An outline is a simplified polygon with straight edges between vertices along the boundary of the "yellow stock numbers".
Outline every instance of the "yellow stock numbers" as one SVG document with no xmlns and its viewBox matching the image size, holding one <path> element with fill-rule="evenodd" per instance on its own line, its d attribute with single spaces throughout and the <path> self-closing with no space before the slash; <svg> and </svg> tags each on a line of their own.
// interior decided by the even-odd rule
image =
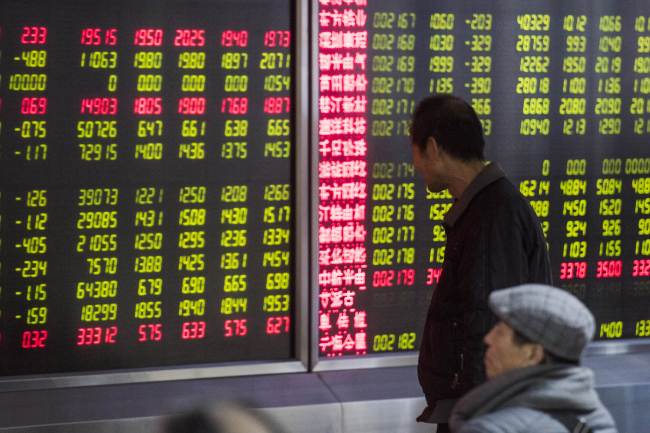
<svg viewBox="0 0 650 433">
<path fill-rule="evenodd" d="M 205 231 L 184 231 L 179 233 L 178 242 L 178 247 L 182 249 L 200 249 L 205 247 Z"/>
<path fill-rule="evenodd" d="M 221 144 L 221 158 L 226 159 L 246 159 L 248 155 L 248 151 L 247 142 L 243 141 L 228 141 Z"/>
<path fill-rule="evenodd" d="M 163 135 L 164 125 L 163 120 L 139 120 L 137 126 L 137 136 L 140 138 L 159 137 Z"/>
<path fill-rule="evenodd" d="M 181 226 L 201 226 L 205 225 L 207 217 L 207 210 L 204 208 L 188 208 L 180 210 L 179 214 L 178 223 Z"/>
<path fill-rule="evenodd" d="M 290 199 L 290 184 L 269 184 L 264 186 L 264 201 L 286 201 Z"/>
<path fill-rule="evenodd" d="M 113 206 L 118 204 L 119 192 L 118 188 L 81 188 L 79 191 L 78 201 L 77 206 L 93 206 L 108 205 Z"/>
<path fill-rule="evenodd" d="M 117 319 L 118 304 L 114 303 L 107 304 L 89 304 L 82 306 L 81 313 L 81 321 L 84 322 L 112 321 Z"/>
<path fill-rule="evenodd" d="M 221 55 L 221 68 L 227 70 L 235 70 L 244 69 L 248 68 L 248 53 L 242 52 L 226 52 Z"/>
<path fill-rule="evenodd" d="M 8 89 L 14 91 L 45 91 L 47 87 L 47 74 L 21 74 L 19 73 L 10 75 Z"/>
<path fill-rule="evenodd" d="M 287 53 L 279 52 L 263 52 L 260 61 L 259 65 L 260 69 L 265 70 L 271 70 L 289 68 L 291 65 L 291 54 Z"/>
<path fill-rule="evenodd" d="M 205 90 L 206 76 L 204 75 L 186 74 L 182 76 L 181 83 L 181 90 L 184 92 L 202 92 Z"/>
<path fill-rule="evenodd" d="M 546 77 L 535 77 L 528 76 L 524 77 L 518 77 L 516 87 L 515 89 L 517 94 L 531 94 L 542 93 L 547 94 L 550 90 L 550 78 Z"/>
<path fill-rule="evenodd" d="M 133 66 L 138 69 L 159 69 L 162 67 L 162 63 L 163 57 L 162 52 L 146 51 L 141 51 L 134 54 Z"/>
<path fill-rule="evenodd" d="M 76 248 L 77 252 L 83 253 L 87 251 L 94 252 L 113 252 L 117 250 L 118 243 L 117 242 L 117 235 L 113 233 L 109 234 L 79 235 Z"/>
<path fill-rule="evenodd" d="M 276 246 L 285 244 L 289 244 L 290 238 L 290 229 L 274 228 L 269 228 L 264 230 L 263 235 L 263 245 Z"/>
<path fill-rule="evenodd" d="M 205 203 L 207 191 L 207 188 L 204 186 L 185 186 L 180 188 L 179 193 L 179 202 L 185 204 L 194 204 Z"/>
<path fill-rule="evenodd" d="M 117 211 L 83 211 L 79 213 L 76 225 L 77 229 L 83 230 L 104 229 L 112 229 L 117 228 L 118 223 L 117 216 Z"/>
<path fill-rule="evenodd" d="M 373 28 L 382 29 L 391 29 L 396 26 L 401 29 L 415 28 L 416 20 L 416 13 L 404 12 L 398 14 L 391 12 L 375 12 L 373 15 Z"/>
<path fill-rule="evenodd" d="M 230 229 L 222 231 L 220 239 L 220 246 L 227 248 L 239 248 L 247 246 L 247 229 Z"/>
<path fill-rule="evenodd" d="M 162 203 L 163 199 L 163 188 L 147 187 L 138 187 L 135 192 L 135 203 L 141 205 L 151 205 L 155 203 Z"/>
<path fill-rule="evenodd" d="M 113 138 L 117 137 L 117 121 L 113 120 L 108 121 L 104 120 L 82 120 L 77 122 L 77 138 Z"/>
<path fill-rule="evenodd" d="M 162 315 L 162 305 L 161 301 L 142 301 L 135 304 L 134 313 L 134 317 L 137 319 L 147 319 L 160 318 Z"/>
<path fill-rule="evenodd" d="M 87 53 L 82 51 L 81 56 L 80 66 L 95 69 L 113 69 L 117 67 L 118 53 L 115 51 L 92 51 Z"/>
<path fill-rule="evenodd" d="M 234 120 L 230 119 L 225 121 L 224 128 L 224 137 L 246 137 L 248 134 L 248 120 L 240 120 L 238 119 Z M 269 128 L 271 125 L 271 120 L 269 120 Z M 275 125 L 275 123 L 272 124 Z"/>
<path fill-rule="evenodd" d="M 248 84 L 249 80 L 248 75 L 226 75 L 224 85 L 224 91 L 229 92 L 246 92 L 248 89 Z"/>
<path fill-rule="evenodd" d="M 248 257 L 248 253 L 234 252 L 226 252 L 221 254 L 220 259 L 220 268 L 224 270 L 234 270 L 243 269 L 247 267 Z"/>
<path fill-rule="evenodd" d="M 195 299 L 197 300 L 189 299 L 185 299 L 179 302 L 178 315 L 182 317 L 199 316 L 203 316 L 205 313 L 205 299 Z"/>
<path fill-rule="evenodd" d="M 285 312 L 289 310 L 290 299 L 290 295 L 286 294 L 281 294 L 279 295 L 268 295 L 264 297 L 263 302 L 263 311 L 268 312 Z"/>
<path fill-rule="evenodd" d="M 205 69 L 205 64 L 206 54 L 203 52 L 180 52 L 178 58 L 178 67 L 181 69 Z"/>
<path fill-rule="evenodd" d="M 517 16 L 516 20 L 518 25 L 521 30 L 528 31 L 550 31 L 551 16 L 547 14 L 522 14 Z"/>
<path fill-rule="evenodd" d="M 181 292 L 184 294 L 201 294 L 205 292 L 206 280 L 205 276 L 186 276 L 182 278 L 181 287 Z"/>
<path fill-rule="evenodd" d="M 140 296 L 145 296 L 149 295 L 154 296 L 158 296 L 162 294 L 163 284 L 162 278 L 139 278 L 137 285 L 137 294 Z"/>
<path fill-rule="evenodd" d="M 158 250 L 162 249 L 163 243 L 163 233 L 159 232 L 142 232 L 136 234 L 134 240 L 134 249 L 140 251 L 147 251 Z"/>
<path fill-rule="evenodd" d="M 247 274 L 232 274 L 230 275 L 225 275 L 224 278 L 223 288 L 224 292 L 228 293 L 239 292 L 245 292 L 248 286 L 247 281 Z"/>
<path fill-rule="evenodd" d="M 430 17 L 429 24 L 429 28 L 433 30 L 453 30 L 454 28 L 455 15 L 452 13 L 433 13 Z"/>
<path fill-rule="evenodd" d="M 230 203 L 235 202 L 245 202 L 248 197 L 248 185 L 244 184 L 240 185 L 228 185 L 222 186 L 220 198 L 222 202 Z"/>
<path fill-rule="evenodd" d="M 47 323 L 48 308 L 44 306 L 38 306 L 36 307 L 32 307 L 27 310 L 26 323 L 30 325 L 41 325 Z"/>
<path fill-rule="evenodd" d="M 650 320 L 641 320 L 636 322 L 635 329 L 635 335 L 638 337 L 650 337 Z"/>
<path fill-rule="evenodd" d="M 47 236 L 30 236 L 30 237 L 21 238 L 21 242 L 16 247 L 22 247 L 27 254 L 45 254 L 47 251 Z"/>
<path fill-rule="evenodd" d="M 221 224 L 240 225 L 246 224 L 248 220 L 247 218 L 248 214 L 248 207 L 237 207 L 235 208 L 229 208 L 221 210 L 220 220 Z"/>
<path fill-rule="evenodd" d="M 155 256 L 139 256 L 135 257 L 133 270 L 137 273 L 157 273 L 162 271 L 163 260 L 162 256 L 157 255 Z"/>
<path fill-rule="evenodd" d="M 290 134 L 290 119 L 269 119 L 267 122 L 267 136 L 280 136 L 284 137 Z M 246 135 L 246 133 L 243 134 Z"/>
<path fill-rule="evenodd" d="M 81 160 L 90 162 L 103 161 L 113 161 L 117 159 L 118 155 L 118 147 L 117 143 L 79 143 L 80 154 Z"/>
<path fill-rule="evenodd" d="M 18 129 L 19 129 L 21 138 L 46 138 L 47 134 L 47 122 L 38 120 L 23 120 L 20 125 Z"/>
<path fill-rule="evenodd" d="M 429 43 L 429 49 L 432 51 L 452 51 L 454 47 L 454 36 L 450 34 L 435 34 L 430 36 Z"/>
<path fill-rule="evenodd" d="M 416 332 L 407 332 L 399 335 L 399 337 L 394 334 L 378 334 L 373 337 L 373 352 L 389 352 L 397 350 L 395 349 L 404 350 L 415 350 Z M 397 341 L 397 347 L 394 345 Z"/>
<path fill-rule="evenodd" d="M 519 34 L 516 44 L 516 52 L 545 52 L 549 51 L 550 47 L 550 36 L 546 35 L 535 35 L 537 34 L 529 35 L 527 34 L 523 35 Z"/>
<path fill-rule="evenodd" d="M 26 67 L 31 68 L 41 68 L 47 66 L 47 51 L 43 50 L 29 50 L 21 52 L 20 58 L 24 63 Z"/>
<path fill-rule="evenodd" d="M 435 73 L 449 73 L 453 72 L 454 68 L 454 58 L 451 56 L 432 56 L 429 61 L 429 71 Z"/>
<path fill-rule="evenodd" d="M 289 288 L 290 278 L 290 274 L 287 272 L 279 272 L 277 273 L 268 273 L 266 277 L 266 290 L 285 290 Z"/>
<path fill-rule="evenodd" d="M 142 92 L 159 92 L 162 88 L 162 84 L 163 80 L 162 75 L 156 74 L 139 74 L 137 78 L 137 91 Z"/>
<path fill-rule="evenodd" d="M 102 299 L 113 298 L 117 296 L 118 286 L 118 280 L 101 280 L 99 281 L 90 281 L 86 282 L 82 281 L 77 283 L 76 290 L 76 299 L 82 300 L 87 298 L 92 299 Z"/>
</svg>

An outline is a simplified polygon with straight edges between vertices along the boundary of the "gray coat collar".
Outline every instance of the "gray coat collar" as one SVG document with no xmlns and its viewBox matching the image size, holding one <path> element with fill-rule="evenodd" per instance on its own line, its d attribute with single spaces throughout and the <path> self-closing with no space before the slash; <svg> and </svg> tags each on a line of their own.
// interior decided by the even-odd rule
<svg viewBox="0 0 650 433">
<path fill-rule="evenodd" d="M 593 386 L 593 373 L 587 368 L 568 365 L 554 364 L 536 366 L 511 370 L 504 373 L 476 388 L 464 396 L 453 409 L 450 422 L 454 431 L 459 430 L 466 421 L 498 410 L 505 407 L 522 406 L 542 411 L 562 409 L 566 410 L 587 411 L 595 410 L 599 406 L 599 401 Z"/>
<path fill-rule="evenodd" d="M 453 227 L 469 205 L 473 198 L 483 189 L 490 184 L 506 176 L 501 167 L 496 163 L 488 163 L 481 171 L 470 183 L 458 200 L 456 200 L 445 216 L 444 221 L 445 226 L 449 227 Z"/>
</svg>

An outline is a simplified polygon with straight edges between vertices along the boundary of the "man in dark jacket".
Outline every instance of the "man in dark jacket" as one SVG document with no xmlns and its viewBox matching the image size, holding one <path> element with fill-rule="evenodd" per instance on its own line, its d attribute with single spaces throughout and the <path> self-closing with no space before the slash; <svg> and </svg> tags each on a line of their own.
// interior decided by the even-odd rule
<svg viewBox="0 0 650 433">
<path fill-rule="evenodd" d="M 528 284 L 494 292 L 489 297 L 490 307 L 501 321 L 484 337 L 488 348 L 484 359 L 488 381 L 470 392 L 459 401 L 452 411 L 451 426 L 454 433 L 559 433 L 617 433 L 615 423 L 601 402 L 594 388 L 593 371 L 578 365 L 581 353 L 594 334 L 595 325 L 593 316 L 577 298 L 563 290 L 544 285 Z"/>
<path fill-rule="evenodd" d="M 528 282 L 551 283 L 551 275 L 547 247 L 536 214 L 496 163 L 486 163 L 483 152 L 484 142 L 480 121 L 471 106 L 461 99 L 450 95 L 439 95 L 426 98 L 416 108 L 411 129 L 412 150 L 414 166 L 432 193 L 448 189 L 455 201 L 444 219 L 447 241 L 442 274 L 432 297 L 422 337 L 418 367 L 418 376 L 428 404 L 417 421 L 436 423 L 440 433 L 448 431 L 447 422 L 452 408 L 457 399 L 485 380 L 482 339 L 496 321 L 488 307 L 487 298 L 493 290 Z"/>
</svg>

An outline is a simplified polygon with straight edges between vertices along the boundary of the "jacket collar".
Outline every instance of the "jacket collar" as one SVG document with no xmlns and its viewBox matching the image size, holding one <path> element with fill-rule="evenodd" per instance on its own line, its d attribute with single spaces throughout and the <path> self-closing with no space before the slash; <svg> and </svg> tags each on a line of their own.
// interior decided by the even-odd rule
<svg viewBox="0 0 650 433">
<path fill-rule="evenodd" d="M 496 163 L 488 163 L 481 171 L 470 183 L 462 194 L 460 198 L 456 200 L 445 216 L 444 219 L 444 225 L 447 227 L 452 228 L 460 218 L 475 196 L 488 185 L 506 176 L 501 167 Z"/>
<path fill-rule="evenodd" d="M 534 366 L 510 370 L 494 378 L 475 388 L 458 401 L 452 412 L 450 421 L 453 431 L 458 431 L 465 422 L 508 406 L 519 406 L 542 410 L 555 410 L 562 409 L 567 410 L 590 411 L 597 407 L 597 399 L 593 386 L 593 373 L 588 368 L 564 364 L 543 364 Z"/>
</svg>

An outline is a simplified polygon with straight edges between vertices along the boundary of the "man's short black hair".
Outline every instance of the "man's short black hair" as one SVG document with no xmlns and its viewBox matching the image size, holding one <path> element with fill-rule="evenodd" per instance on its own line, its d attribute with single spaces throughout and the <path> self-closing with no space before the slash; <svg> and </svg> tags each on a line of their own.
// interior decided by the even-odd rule
<svg viewBox="0 0 650 433">
<path fill-rule="evenodd" d="M 411 127 L 411 139 L 413 145 L 418 145 L 421 150 L 425 149 L 428 138 L 433 137 L 441 148 L 448 154 L 463 161 L 484 160 L 484 142 L 482 126 L 475 111 L 469 104 L 459 97 L 447 94 L 434 95 L 421 100 L 414 112 Z"/>
</svg>

